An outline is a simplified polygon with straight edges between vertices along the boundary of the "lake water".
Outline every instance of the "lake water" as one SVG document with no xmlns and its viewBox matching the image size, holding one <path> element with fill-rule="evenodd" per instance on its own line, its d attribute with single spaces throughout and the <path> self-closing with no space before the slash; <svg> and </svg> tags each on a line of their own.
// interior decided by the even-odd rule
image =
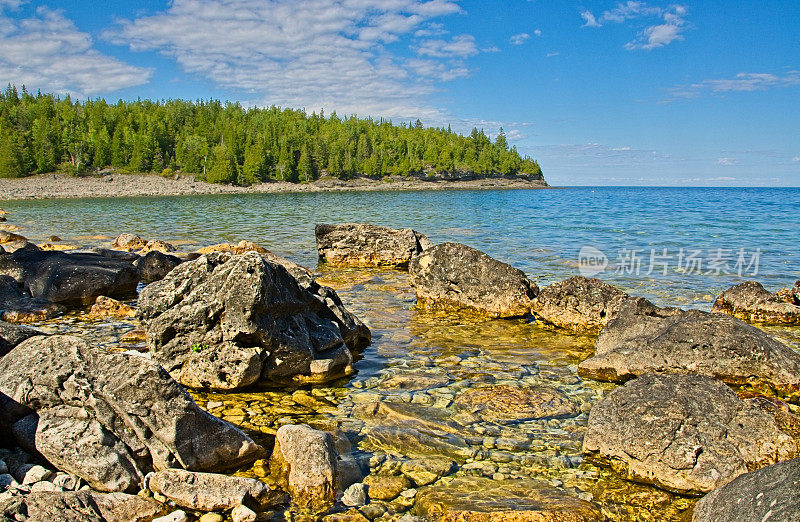
<svg viewBox="0 0 800 522">
<path fill-rule="evenodd" d="M 321 282 L 336 288 L 347 307 L 366 322 L 373 332 L 373 343 L 359 356 L 354 377 L 329 384 L 231 394 L 193 393 L 199 405 L 243 428 L 266 444 L 282 424 L 304 422 L 333 431 L 350 443 L 363 471 L 381 475 L 399 473 L 404 463 L 448 459 L 455 463 L 451 474 L 428 489 L 418 488 L 416 499 L 373 504 L 395 518 L 408 508 L 428 516 L 475 501 L 499 510 L 534 504 L 538 495 L 559 502 L 581 499 L 594 501 L 613 520 L 687 520 L 694 500 L 624 481 L 610 471 L 581 460 L 581 444 L 591 406 L 614 385 L 581 380 L 577 375 L 576 364 L 593 354 L 593 339 L 545 331 L 526 321 L 480 320 L 417 311 L 407 274 L 399 271 L 318 267 L 313 229 L 316 223 L 352 221 L 418 229 L 436 242 L 463 242 L 522 269 L 541 286 L 577 274 L 605 255 L 609 265 L 597 277 L 661 304 L 708 309 L 717 293 L 744 279 L 757 279 L 772 291 L 800 280 L 799 228 L 800 189 L 575 188 L 562 190 L 365 192 L 103 199 L 1 202 L 22 234 L 40 243 L 53 234 L 81 246 L 104 244 L 121 232 L 135 232 L 148 239 L 168 240 L 186 250 L 221 242 L 255 241 L 286 257 L 315 269 Z M 578 416 L 539 420 L 512 415 L 470 417 L 459 404 L 465 394 L 480 389 L 554 387 L 577 406 Z M 135 323 L 85 320 L 78 314 L 40 326 L 50 331 L 77 333 L 113 349 L 144 346 L 119 341 Z M 800 347 L 800 328 L 775 328 L 771 331 L 795 348 Z M 263 468 L 240 470 L 240 474 L 262 476 Z"/>
</svg>

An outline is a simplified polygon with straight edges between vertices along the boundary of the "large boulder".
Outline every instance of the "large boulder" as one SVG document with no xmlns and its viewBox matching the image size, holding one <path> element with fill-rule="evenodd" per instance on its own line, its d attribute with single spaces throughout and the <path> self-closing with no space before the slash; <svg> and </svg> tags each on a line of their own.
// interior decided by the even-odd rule
<svg viewBox="0 0 800 522">
<path fill-rule="evenodd" d="M 153 499 L 121 493 L 99 493 L 95 491 L 44 492 L 32 493 L 21 498 L 3 514 L 9 517 L 5 520 L 26 520 L 32 522 L 146 522 L 163 513 L 163 506 Z M 21 515 L 25 518 L 15 518 Z"/>
<path fill-rule="evenodd" d="M 475 312 L 492 317 L 516 317 L 529 315 L 533 300 L 539 292 L 537 285 L 528 279 L 523 272 L 466 245 L 455 243 L 444 243 L 426 250 L 412 259 L 409 265 L 410 281 L 416 291 L 418 308 L 440 309 Z"/>
<path fill-rule="evenodd" d="M 36 336 L 44 335 L 44 333 L 36 329 L 8 323 L 0 320 L 0 357 L 5 355 L 17 345 L 29 338 Z"/>
<path fill-rule="evenodd" d="M 745 474 L 741 475 L 726 485 L 709 493 L 696 504 L 693 515 L 693 522 L 711 522 L 741 520 L 746 521 L 760 521 L 787 522 L 800 520 L 800 465 L 800 458 L 779 463 Z"/>
<path fill-rule="evenodd" d="M 772 388 L 775 394 L 796 402 L 800 399 L 800 356 L 789 347 L 762 331 L 725 314 L 712 314 L 696 310 L 661 309 L 642 299 L 633 299 L 625 302 L 617 318 L 609 322 L 596 341 L 596 355 L 579 363 L 578 372 L 582 377 L 605 381 L 622 382 L 647 372 L 710 375 L 732 385 L 756 384 Z"/>
<path fill-rule="evenodd" d="M 100 294 L 116 298 L 127 298 L 135 296 L 140 274 L 129 261 L 117 259 L 94 253 L 67 253 L 55 251 L 33 251 L 21 250 L 8 254 L 0 255 L 0 275 L 8 275 L 14 278 L 31 297 L 68 305 L 91 305 Z"/>
<path fill-rule="evenodd" d="M 534 300 L 532 306 L 532 312 L 541 326 L 561 328 L 577 332 L 597 333 L 617 314 L 623 301 L 629 297 L 626 293 L 613 286 L 594 278 L 590 279 L 582 276 L 575 276 L 566 280 L 552 284 L 542 289 Z"/>
<path fill-rule="evenodd" d="M 256 252 L 240 254 L 213 253 L 179 265 L 162 280 L 147 286 L 140 295 L 138 314 L 147 331 L 147 341 L 154 358 L 180 382 L 188 386 L 221 390 L 237 389 L 262 381 L 278 382 L 300 376 L 321 380 L 344 374 L 352 361 L 351 349 L 361 348 L 369 342 L 369 330 L 342 306 L 335 292 L 319 285 L 299 267 L 293 269 L 304 279 L 302 283 L 284 265 Z"/>
<path fill-rule="evenodd" d="M 307 425 L 286 425 L 278 429 L 270 465 L 270 471 L 280 485 L 290 493 L 293 503 L 303 509 L 316 513 L 322 512 L 332 507 L 336 499 L 337 473 L 337 456 L 332 437 L 329 433 L 313 429 Z"/>
<path fill-rule="evenodd" d="M 754 281 L 746 281 L 727 290 L 717 297 L 712 308 L 712 312 L 724 313 L 749 322 L 777 325 L 795 325 L 800 324 L 800 305 L 784 300 L 779 296 L 768 291 L 759 283 Z"/>
<path fill-rule="evenodd" d="M 245 505 L 260 512 L 284 501 L 284 494 L 272 490 L 262 482 L 252 478 L 239 477 L 208 473 L 202 473 L 176 469 L 157 471 L 148 478 L 148 486 L 151 491 L 162 495 L 180 506 L 199 511 L 228 511 L 240 505 Z"/>
<path fill-rule="evenodd" d="M 35 449 L 61 469 L 84 478 L 97 490 L 138 491 L 145 473 L 155 469 L 180 468 L 196 471 L 220 471 L 249 463 L 263 456 L 265 451 L 237 428 L 201 410 L 184 389 L 153 361 L 141 356 L 107 352 L 76 337 L 60 336 L 38 336 L 24 341 L 0 360 L 0 430 L 15 434 L 21 446 Z"/>
<path fill-rule="evenodd" d="M 743 473 L 797 456 L 797 449 L 792 437 L 780 429 L 774 417 L 751 402 L 742 400 L 722 382 L 707 376 L 646 374 L 607 394 L 593 406 L 589 416 L 587 432 L 583 442 L 583 453 L 586 458 L 602 465 L 607 465 L 628 479 L 653 484 L 664 489 L 685 494 L 703 494 L 722 486 Z"/>
<path fill-rule="evenodd" d="M 315 230 L 317 249 L 321 260 L 331 264 L 349 266 L 407 268 L 411 259 L 433 245 L 425 236 L 412 229 L 395 229 L 368 224 L 344 223 L 335 225 L 329 224 L 317 224 Z"/>
</svg>

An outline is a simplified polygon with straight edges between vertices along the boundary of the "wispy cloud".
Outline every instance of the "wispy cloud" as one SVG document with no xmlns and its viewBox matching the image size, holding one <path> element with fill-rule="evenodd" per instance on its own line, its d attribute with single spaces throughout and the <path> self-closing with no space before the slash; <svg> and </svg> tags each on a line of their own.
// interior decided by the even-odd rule
<svg viewBox="0 0 800 522">
<path fill-rule="evenodd" d="M 341 112 L 398 117 L 440 118 L 444 112 L 426 102 L 427 97 L 436 90 L 438 82 L 466 76 L 469 72 L 464 60 L 480 52 L 472 35 L 462 34 L 449 37 L 441 21 L 443 17 L 463 12 L 454 0 L 207 0 L 172 0 L 164 11 L 132 20 L 124 20 L 104 34 L 111 43 L 126 45 L 135 51 L 155 51 L 176 61 L 183 70 L 232 92 L 241 99 L 243 93 L 255 103 L 332 110 Z M 412 48 L 417 57 L 408 58 L 390 49 L 388 43 Z"/>
<path fill-rule="evenodd" d="M 0 77 L 3 83 L 23 84 L 32 89 L 39 89 L 60 94 L 68 94 L 80 98 L 147 83 L 152 74 L 151 70 L 133 66 L 97 51 L 89 34 L 79 31 L 75 24 L 58 11 L 38 6 L 33 17 L 18 19 L 8 16 L 3 10 L 18 8 L 22 2 L 11 0 L 0 0 Z"/>
<path fill-rule="evenodd" d="M 799 163 L 800 161 L 800 156 L 796 156 L 792 158 L 792 162 L 795 163 Z"/>
<path fill-rule="evenodd" d="M 601 27 L 608 23 L 615 23 L 620 24 L 632 20 L 651 20 L 656 19 L 661 23 L 647 25 L 641 29 L 635 38 L 623 46 L 626 50 L 650 50 L 665 46 L 677 40 L 683 40 L 683 32 L 687 26 L 686 20 L 687 8 L 682 5 L 671 5 L 666 8 L 652 6 L 640 1 L 629 1 L 622 3 L 618 3 L 615 8 L 604 12 L 598 17 L 588 10 L 581 11 L 580 15 L 584 21 L 583 27 Z"/>
<path fill-rule="evenodd" d="M 543 33 L 540 29 L 537 29 L 533 31 L 534 35 L 538 37 L 542 37 Z"/>
<path fill-rule="evenodd" d="M 736 159 L 728 157 L 721 157 L 716 160 L 716 165 L 726 167 L 730 167 L 739 165 L 739 163 Z"/>
<path fill-rule="evenodd" d="M 780 88 L 794 87 L 800 85 L 800 71 L 792 70 L 783 75 L 779 75 L 768 73 L 739 73 L 734 78 L 720 79 L 711 79 L 684 86 L 680 86 L 669 89 L 670 99 L 681 98 L 696 98 L 705 93 L 752 92 Z"/>
<path fill-rule="evenodd" d="M 526 33 L 520 33 L 513 35 L 510 39 L 510 43 L 513 45 L 521 45 L 527 41 L 530 37 L 530 34 Z"/>
</svg>

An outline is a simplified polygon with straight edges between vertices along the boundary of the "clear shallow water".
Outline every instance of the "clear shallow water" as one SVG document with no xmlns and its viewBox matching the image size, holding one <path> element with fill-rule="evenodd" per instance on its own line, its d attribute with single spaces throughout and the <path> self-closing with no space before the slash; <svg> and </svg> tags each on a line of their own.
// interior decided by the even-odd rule
<svg viewBox="0 0 800 522">
<path fill-rule="evenodd" d="M 614 520 L 687 520 L 694 501 L 622 480 L 611 472 L 582 461 L 580 449 L 590 408 L 613 385 L 581 380 L 576 374 L 576 364 L 593 353 L 593 338 L 548 332 L 524 321 L 480 321 L 417 311 L 406 273 L 393 271 L 316 267 L 319 281 L 335 288 L 349 308 L 373 329 L 373 341 L 355 364 L 355 376 L 334 383 L 283 390 L 263 390 L 232 394 L 194 393 L 199 404 L 244 429 L 267 444 L 278 426 L 303 421 L 335 432 L 350 444 L 364 471 L 381 474 L 396 473 L 407 458 L 451 458 L 458 463 L 452 477 L 439 482 L 445 506 L 473 496 L 498 508 L 513 508 L 523 501 L 511 493 L 517 486 L 559 498 L 592 499 Z M 291 194 L 3 202 L 2 207 L 11 212 L 9 223 L 21 226 L 20 233 L 41 242 L 54 233 L 71 242 L 94 246 L 108 241 L 88 237 L 132 231 L 146 238 L 173 241 L 185 249 L 226 241 L 252 240 L 307 266 L 317 267 L 313 227 L 318 222 L 365 221 L 397 227 L 413 226 L 437 242 L 450 240 L 467 243 L 523 269 L 541 285 L 578 274 L 578 251 L 589 244 L 605 252 L 614 261 L 620 249 L 686 249 L 761 249 L 758 278 L 772 291 L 800 279 L 798 256 L 800 189 L 666 189 L 582 188 L 566 190 Z M 599 277 L 662 304 L 708 308 L 716 294 L 739 280 L 738 275 L 686 274 L 668 267 L 667 273 L 645 274 L 647 266 L 639 275 L 609 272 Z M 474 390 L 518 388 L 548 387 L 564 395 L 576 407 L 576 414 L 562 418 L 536 419 L 474 415 L 460 399 Z M 87 322 L 79 315 L 43 326 L 54 331 L 78 333 L 113 349 L 144 346 L 119 342 L 135 323 L 109 321 Z M 800 346 L 800 328 L 776 328 L 771 331 L 796 347 Z M 429 437 L 427 455 L 412 441 L 422 435 Z M 410 506 L 389 502 L 385 508 L 400 513 Z M 261 477 L 263 465 L 240 472 Z M 411 509 L 426 511 L 421 501 Z M 500 395 L 491 402 L 505 404 Z"/>
</svg>

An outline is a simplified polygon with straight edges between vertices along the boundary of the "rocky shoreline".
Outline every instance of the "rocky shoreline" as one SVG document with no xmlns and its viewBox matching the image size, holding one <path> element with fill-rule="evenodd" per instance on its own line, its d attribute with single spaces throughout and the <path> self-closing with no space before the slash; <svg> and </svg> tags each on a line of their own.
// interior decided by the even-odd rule
<svg viewBox="0 0 800 522">
<path fill-rule="evenodd" d="M 195 179 L 191 176 L 179 176 L 165 177 L 155 174 L 131 174 L 114 173 L 104 175 L 80 177 L 64 174 L 41 174 L 24 178 L 0 179 L 0 200 L 76 198 L 201 195 L 206 194 L 242 194 L 404 190 L 467 190 L 490 189 L 540 189 L 549 187 L 545 181 L 517 178 L 490 177 L 478 179 L 455 180 L 395 177 L 379 180 L 367 178 L 357 178 L 345 181 L 331 178 L 322 178 L 309 183 L 269 182 L 247 187 L 206 183 Z"/>
<path fill-rule="evenodd" d="M 230 520 L 241 522 L 299 516 L 332 521 L 507 520 L 627 520 L 607 497 L 580 489 L 571 478 L 544 480 L 549 469 L 575 469 L 575 477 L 590 473 L 592 464 L 617 481 L 646 484 L 666 497 L 651 515 L 672 502 L 685 518 L 699 496 L 694 521 L 730 519 L 744 501 L 753 520 L 771 516 L 775 491 L 791 491 L 800 481 L 796 464 L 800 451 L 800 353 L 760 328 L 765 323 L 794 326 L 800 317 L 800 283 L 772 295 L 756 282 L 741 284 L 721 294 L 712 312 L 661 308 L 600 281 L 577 276 L 541 289 L 521 271 L 464 244 L 432 244 L 423 233 L 362 224 L 317 225 L 317 247 L 322 264 L 406 272 L 419 314 L 455 313 L 459 322 L 533 329 L 590 339 L 594 351 L 574 368 L 560 373 L 537 363 L 483 368 L 469 356 L 439 355 L 419 364 L 402 354 L 403 364 L 384 375 L 355 380 L 336 397 L 320 388 L 303 391 L 301 385 L 353 379 L 353 364 L 373 341 L 372 326 L 348 309 L 335 289 L 320 283 L 311 271 L 247 241 L 181 253 L 168 243 L 127 234 L 89 252 L 46 251 L 16 235 L 0 236 L 0 313 L 0 393 L 0 459 L 0 513 L 13 520 Z M 123 317 L 139 323 L 145 344 L 134 350 L 108 350 L 89 339 L 35 330 L 15 323 L 33 322 L 93 304 L 90 314 Z M 568 389 L 583 381 L 601 384 L 602 393 L 593 396 Z M 436 371 L 454 358 L 462 379 L 451 379 Z M 780 520 L 796 519 L 800 506 L 782 503 Z M 273 393 L 277 401 L 274 419 L 260 403 Z M 238 392 L 250 399 L 227 407 L 226 396 Z M 555 426 L 556 439 L 549 441 L 543 428 Z M 577 455 L 567 456 L 559 448 L 573 448 Z M 518 453 L 536 446 L 533 455 Z"/>
</svg>

